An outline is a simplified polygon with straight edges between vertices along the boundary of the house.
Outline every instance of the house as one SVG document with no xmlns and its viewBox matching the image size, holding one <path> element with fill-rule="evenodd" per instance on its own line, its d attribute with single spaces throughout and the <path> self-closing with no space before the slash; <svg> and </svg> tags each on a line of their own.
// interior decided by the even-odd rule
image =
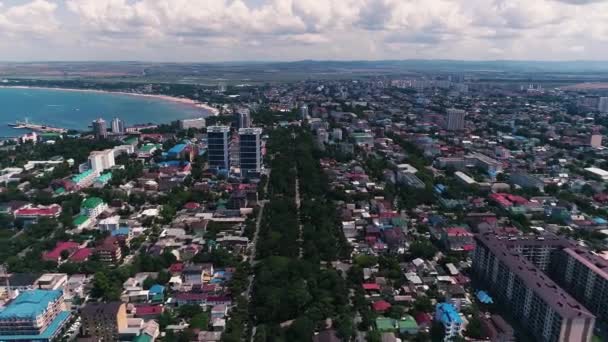
<svg viewBox="0 0 608 342">
<path fill-rule="evenodd" d="M 146 319 L 151 319 L 156 318 L 161 315 L 164 311 L 164 306 L 159 304 L 143 304 L 135 306 L 135 310 L 134 317 Z"/>
<path fill-rule="evenodd" d="M 15 219 L 19 220 L 30 221 L 36 221 L 41 218 L 58 218 L 62 211 L 62 207 L 57 204 L 53 204 L 48 206 L 41 206 L 28 205 L 15 210 L 14 215 Z"/>
<path fill-rule="evenodd" d="M 104 211 L 108 208 L 107 204 L 100 198 L 96 197 L 90 197 L 85 199 L 81 205 L 81 215 L 87 216 L 92 218 L 96 218 Z"/>
<path fill-rule="evenodd" d="M 80 316 L 82 321 L 80 330 L 82 336 L 93 338 L 98 341 L 119 341 L 119 332 L 126 330 L 128 325 L 127 321 L 126 304 L 119 302 L 112 302 L 108 303 L 89 303 L 80 310 Z"/>
<path fill-rule="evenodd" d="M 104 239 L 102 243 L 99 246 L 95 247 L 95 253 L 99 258 L 100 261 L 107 263 L 116 264 L 122 259 L 122 255 L 121 248 L 116 237 L 111 236 Z"/>
<path fill-rule="evenodd" d="M 435 320 L 443 326 L 444 330 L 444 341 L 447 342 L 456 337 L 460 335 L 463 327 L 462 325 L 463 321 L 455 307 L 451 303 L 447 303 L 443 302 L 436 305 Z"/>
<path fill-rule="evenodd" d="M 384 313 L 388 311 L 391 307 L 391 304 L 386 301 L 382 300 L 381 300 L 373 303 L 372 306 L 373 310 L 378 313 Z"/>
</svg>

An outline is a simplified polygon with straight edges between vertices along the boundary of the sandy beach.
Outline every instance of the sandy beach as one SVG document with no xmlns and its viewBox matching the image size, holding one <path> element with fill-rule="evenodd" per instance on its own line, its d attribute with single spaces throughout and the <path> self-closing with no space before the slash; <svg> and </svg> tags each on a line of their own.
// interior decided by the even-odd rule
<svg viewBox="0 0 608 342">
<path fill-rule="evenodd" d="M 145 97 L 163 100 L 192 106 L 209 111 L 210 115 L 219 115 L 219 110 L 206 104 L 191 99 L 175 97 L 165 95 L 151 94 L 146 94 L 126 92 L 119 92 L 102 90 L 90 89 L 65 88 L 47 87 L 19 86 L 8 86 L 0 84 L 0 88 L 27 89 L 32 89 L 55 90 L 60 91 L 83 92 L 97 93 L 116 94 L 121 95 Z"/>
</svg>

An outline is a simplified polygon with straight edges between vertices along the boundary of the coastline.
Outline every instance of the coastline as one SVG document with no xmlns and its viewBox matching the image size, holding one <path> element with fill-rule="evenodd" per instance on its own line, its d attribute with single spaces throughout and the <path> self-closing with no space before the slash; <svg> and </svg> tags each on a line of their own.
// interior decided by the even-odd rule
<svg viewBox="0 0 608 342">
<path fill-rule="evenodd" d="M 168 96 L 169 95 L 135 93 L 120 91 L 112 91 L 92 89 L 65 88 L 53 87 L 20 86 L 2 85 L 0 84 L 0 88 L 17 89 L 31 89 L 50 90 L 74 92 L 81 92 L 98 93 L 122 95 L 144 97 L 162 100 L 191 106 L 208 111 L 210 116 L 215 116 L 219 114 L 219 110 L 207 104 L 196 101 L 191 99 Z"/>
</svg>

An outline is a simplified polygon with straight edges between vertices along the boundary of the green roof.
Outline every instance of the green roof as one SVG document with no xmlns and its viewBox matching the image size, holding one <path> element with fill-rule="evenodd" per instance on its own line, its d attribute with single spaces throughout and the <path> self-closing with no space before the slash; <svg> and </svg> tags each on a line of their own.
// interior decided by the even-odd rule
<svg viewBox="0 0 608 342">
<path fill-rule="evenodd" d="M 133 340 L 133 342 L 151 342 L 152 340 L 152 339 L 149 335 L 145 334 L 143 334 L 136 336 Z"/>
<path fill-rule="evenodd" d="M 79 226 L 83 224 L 88 220 L 89 220 L 89 217 L 84 215 L 79 215 L 73 220 L 73 224 L 76 226 Z"/>
<path fill-rule="evenodd" d="M 63 187 L 61 187 L 55 190 L 56 195 L 57 194 L 62 194 L 66 192 L 65 188 Z"/>
<path fill-rule="evenodd" d="M 72 177 L 72 181 L 76 183 L 78 183 L 80 182 L 91 175 L 93 172 L 93 170 L 89 170 L 85 171 Z"/>
<path fill-rule="evenodd" d="M 131 137 L 133 138 L 126 139 L 124 142 L 131 145 L 138 143 L 138 138 L 136 137 Z"/>
<path fill-rule="evenodd" d="M 104 174 L 99 176 L 96 180 L 97 181 L 103 183 L 105 183 L 112 179 L 112 173 L 110 172 Z"/>
<path fill-rule="evenodd" d="M 153 149 L 155 148 L 158 149 L 162 149 L 162 145 L 160 144 L 146 144 L 140 147 L 142 148 L 138 149 L 143 152 L 149 152 Z"/>
<path fill-rule="evenodd" d="M 414 330 L 418 329 L 418 325 L 414 318 L 410 315 L 408 315 L 403 318 L 397 322 L 398 326 L 400 330 Z"/>
<path fill-rule="evenodd" d="M 382 317 L 378 317 L 376 320 L 376 328 L 380 331 L 392 331 L 396 330 L 395 327 L 395 320 L 391 318 Z"/>
<path fill-rule="evenodd" d="M 86 209 L 93 209 L 104 203 L 102 199 L 97 197 L 89 197 L 82 203 L 82 207 Z"/>
</svg>

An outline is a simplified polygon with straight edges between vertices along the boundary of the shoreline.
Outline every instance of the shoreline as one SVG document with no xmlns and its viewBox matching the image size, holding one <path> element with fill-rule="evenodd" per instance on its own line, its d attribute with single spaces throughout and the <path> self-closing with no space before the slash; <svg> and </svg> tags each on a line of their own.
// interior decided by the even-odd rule
<svg viewBox="0 0 608 342">
<path fill-rule="evenodd" d="M 134 93 L 122 91 L 112 91 L 93 89 L 64 88 L 56 87 L 47 87 L 25 86 L 18 86 L 4 85 L 0 84 L 0 88 L 15 89 L 28 89 L 51 90 L 73 92 L 85 92 L 92 93 L 111 94 L 131 96 L 146 97 L 191 106 L 208 111 L 210 116 L 216 116 L 219 114 L 219 110 L 207 104 L 196 101 L 191 99 L 175 97 L 167 95 Z"/>
</svg>

